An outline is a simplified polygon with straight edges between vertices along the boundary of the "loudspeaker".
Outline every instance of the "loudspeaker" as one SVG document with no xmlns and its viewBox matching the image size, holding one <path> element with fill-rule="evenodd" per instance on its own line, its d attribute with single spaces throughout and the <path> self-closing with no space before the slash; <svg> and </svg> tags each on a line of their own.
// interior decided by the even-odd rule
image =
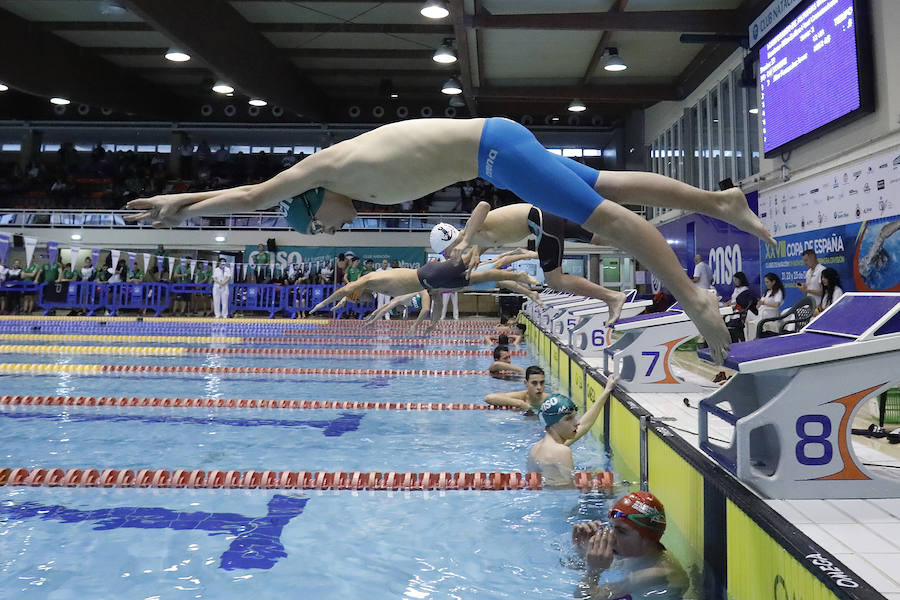
<svg viewBox="0 0 900 600">
<path fill-rule="evenodd" d="M 277 252 L 277 246 L 275 238 L 270 238 L 268 239 L 267 240 L 267 250 L 273 252 Z"/>
<path fill-rule="evenodd" d="M 536 240 L 532 239 L 528 239 L 527 242 L 527 250 L 530 251 L 535 251 L 536 245 Z"/>
<path fill-rule="evenodd" d="M 13 237 L 13 247 L 19 248 L 24 247 L 24 239 L 22 235 L 15 234 Z"/>
</svg>

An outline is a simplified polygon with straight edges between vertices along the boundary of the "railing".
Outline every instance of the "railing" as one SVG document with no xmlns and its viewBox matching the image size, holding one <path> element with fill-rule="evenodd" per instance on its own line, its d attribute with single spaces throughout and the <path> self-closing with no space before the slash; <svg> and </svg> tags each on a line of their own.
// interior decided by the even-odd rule
<svg viewBox="0 0 900 600">
<path fill-rule="evenodd" d="M 0 283 L 0 292 L 6 293 L 8 299 L 17 295 L 38 293 L 37 305 L 47 314 L 57 309 L 76 309 L 86 311 L 89 316 L 105 309 L 112 317 L 122 310 L 148 311 L 158 316 L 169 307 L 174 296 L 185 294 L 212 294 L 212 284 L 157 283 L 153 282 L 133 283 L 103 283 L 86 281 L 74 282 L 36 283 L 16 281 Z M 335 285 L 304 285 L 242 284 L 230 284 L 229 315 L 238 312 L 265 312 L 271 318 L 280 313 L 288 317 L 307 312 L 333 292 Z M 357 302 L 349 302 L 332 313 L 339 318 L 349 311 L 361 318 L 376 309 L 375 298 L 370 296 Z"/>
<path fill-rule="evenodd" d="M 131 224 L 124 221 L 125 216 L 133 215 L 136 211 L 82 210 L 0 209 L 0 226 L 9 228 L 114 229 L 130 228 L 139 229 L 152 228 L 148 223 Z M 462 228 L 469 217 L 468 213 L 359 213 L 353 223 L 343 229 L 348 230 L 409 232 L 430 230 L 437 223 L 444 222 Z M 292 229 L 278 212 L 252 212 L 213 217 L 191 217 L 175 229 L 260 230 Z"/>
</svg>

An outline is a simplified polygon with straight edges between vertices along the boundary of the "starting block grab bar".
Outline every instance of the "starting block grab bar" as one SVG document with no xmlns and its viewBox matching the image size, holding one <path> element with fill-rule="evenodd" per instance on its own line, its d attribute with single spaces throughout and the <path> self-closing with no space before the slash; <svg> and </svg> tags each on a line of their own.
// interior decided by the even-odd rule
<svg viewBox="0 0 900 600">
<path fill-rule="evenodd" d="M 853 418 L 866 401 L 897 385 L 900 378 L 900 293 L 848 293 L 798 333 L 735 344 L 725 365 L 738 371 L 723 387 L 699 403 L 699 446 L 734 475 L 766 497 L 780 499 L 897 497 L 900 493 L 900 475 L 892 469 L 863 464 L 852 444 Z M 726 443 L 712 441 L 724 435 L 731 438 Z M 724 434 L 723 422 L 732 435 Z"/>
</svg>

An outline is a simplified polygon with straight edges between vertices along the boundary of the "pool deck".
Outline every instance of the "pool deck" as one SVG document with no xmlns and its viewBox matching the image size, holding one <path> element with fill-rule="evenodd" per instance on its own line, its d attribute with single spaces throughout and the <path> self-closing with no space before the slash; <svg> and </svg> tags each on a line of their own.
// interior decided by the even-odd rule
<svg viewBox="0 0 900 600">
<path fill-rule="evenodd" d="M 755 494 L 794 525 L 810 539 L 828 551 L 889 600 L 900 600 L 900 497 L 881 499 L 847 499 L 775 500 L 763 498 L 748 486 L 748 491 Z M 654 416 L 666 418 L 665 425 L 676 435 L 700 451 L 697 404 L 708 394 L 697 393 L 628 393 L 629 397 Z M 884 439 L 873 439 L 854 436 L 853 447 L 858 457 L 868 466 L 879 465 L 883 473 L 896 479 L 900 491 L 900 445 L 891 445 Z M 684 378 L 712 386 L 710 373 L 714 374 L 723 369 L 701 362 L 693 352 L 679 352 L 677 362 Z M 709 436 L 721 440 L 731 439 L 732 428 L 717 418 L 709 422 Z M 868 404 L 857 413 L 854 427 L 865 428 L 871 421 Z M 586 358 L 585 363 L 602 371 L 602 359 Z M 732 475 L 711 459 L 707 459 L 725 475 Z M 724 369 L 729 376 L 733 371 Z"/>
</svg>

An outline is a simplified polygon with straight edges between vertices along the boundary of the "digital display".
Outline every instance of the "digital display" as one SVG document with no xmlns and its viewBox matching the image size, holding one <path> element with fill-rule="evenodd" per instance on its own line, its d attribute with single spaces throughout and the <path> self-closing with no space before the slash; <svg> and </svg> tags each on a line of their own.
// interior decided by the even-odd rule
<svg viewBox="0 0 900 600">
<path fill-rule="evenodd" d="M 858 20 L 856 0 L 814 0 L 772 36 L 759 50 L 760 123 L 763 135 L 763 149 L 767 156 L 774 151 L 786 148 L 790 143 L 864 107 L 865 90 L 861 85 L 861 66 L 858 61 Z"/>
</svg>

